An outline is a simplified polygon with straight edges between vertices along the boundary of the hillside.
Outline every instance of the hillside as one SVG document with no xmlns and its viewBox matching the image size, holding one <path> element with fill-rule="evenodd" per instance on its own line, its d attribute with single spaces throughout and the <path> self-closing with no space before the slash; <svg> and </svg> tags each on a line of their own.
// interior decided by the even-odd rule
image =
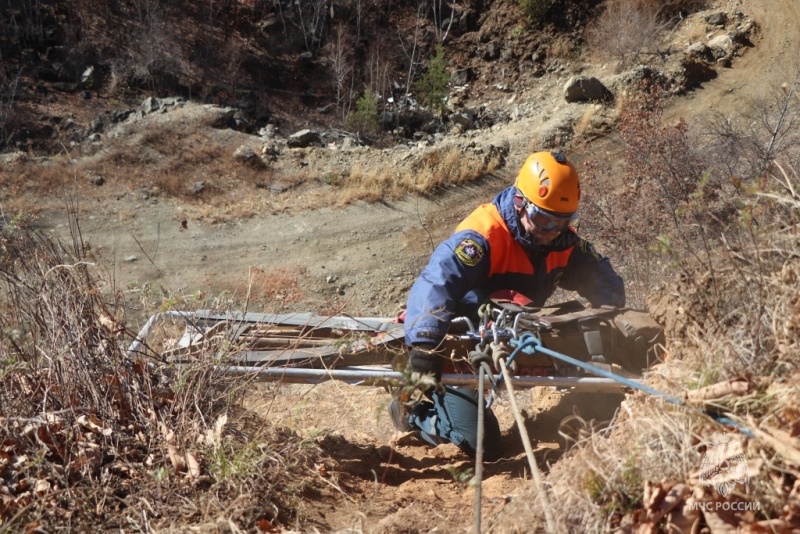
<svg viewBox="0 0 800 534">
<path fill-rule="evenodd" d="M 453 23 L 432 5 L 420 20 L 411 2 L 218 2 L 181 4 L 165 1 L 42 2 L 41 36 L 23 32 L 21 22 L 35 2 L 20 1 L 0 9 L 6 31 L 2 35 L 0 208 L 7 227 L 18 213 L 31 213 L 35 229 L 69 240 L 68 203 L 77 207 L 83 242 L 105 295 L 120 291 L 113 314 L 134 333 L 155 310 L 214 307 L 263 311 L 305 311 L 362 316 L 394 316 L 435 244 L 449 234 L 461 218 L 509 183 L 531 149 L 562 148 L 580 165 L 587 199 L 581 228 L 625 276 L 632 306 L 649 307 L 669 327 L 670 351 L 694 365 L 717 327 L 691 328 L 697 288 L 686 281 L 721 260 L 698 262 L 682 248 L 683 264 L 651 253 L 654 238 L 669 226 L 646 200 L 659 194 L 653 190 L 623 193 L 633 172 L 657 174 L 657 153 L 644 153 L 647 143 L 634 145 L 628 127 L 640 80 L 661 80 L 664 131 L 684 120 L 695 144 L 709 168 L 726 168 L 717 187 L 723 200 L 749 193 L 731 186 L 736 177 L 752 185 L 756 158 L 767 158 L 798 169 L 796 122 L 776 126 L 767 154 L 753 147 L 758 116 L 770 127 L 774 110 L 796 121 L 796 104 L 773 95 L 798 95 L 800 6 L 784 2 L 675 2 L 659 27 L 663 40 L 642 43 L 642 53 L 632 57 L 610 52 L 613 39 L 596 37 L 598 19 L 611 2 L 552 2 L 541 27 L 527 19 L 515 1 L 453 3 Z M 131 477 L 147 489 L 138 495 L 128 486 L 94 496 L 86 508 L 63 519 L 63 504 L 46 505 L 41 524 L 170 531 L 466 532 L 471 526 L 474 491 L 458 479 L 472 465 L 454 446 L 429 449 L 412 440 L 397 442 L 384 410 L 389 396 L 382 390 L 330 383 L 314 387 L 249 384 L 228 424 L 232 441 L 284 443 L 258 464 L 268 482 L 179 478 L 162 481 L 143 457 L 142 469 L 113 467 L 103 477 Z M 702 423 L 667 412 L 668 422 L 607 437 L 599 431 L 618 412 L 623 396 L 596 397 L 538 389 L 520 394 L 540 468 L 546 472 L 563 530 L 666 529 L 666 512 L 656 518 L 658 506 L 689 486 L 667 446 L 636 473 L 645 479 L 615 479 L 591 452 L 611 460 L 639 436 L 702 435 Z M 484 468 L 484 529 L 493 532 L 523 532 L 545 528 L 508 404 L 497 405 L 509 456 Z M 753 473 L 767 514 L 729 519 L 707 514 L 697 526 L 719 533 L 746 523 L 752 531 L 788 531 L 798 527 L 796 463 L 754 439 L 750 451 L 778 467 Z M 444 34 L 444 54 L 451 79 L 446 108 L 441 117 L 417 107 L 383 109 L 392 124 L 359 131 L 344 117 L 369 85 L 387 99 L 402 97 L 410 71 L 419 78 Z M 576 75 L 595 76 L 613 93 L 612 100 L 566 102 L 564 84 Z M 773 422 L 788 433 L 789 450 L 797 444 L 797 391 L 782 389 Z M 613 428 L 644 423 L 663 409 L 631 394 Z M 783 340 L 780 373 L 759 360 L 751 372 L 790 377 L 798 370 L 792 333 Z M 709 230 L 736 220 L 730 205 L 707 194 Z M 191 420 L 170 438 L 186 444 L 214 422 Z M 661 388 L 680 390 L 684 378 L 669 366 L 652 377 Z M 564 419 L 592 437 L 566 454 Z M 320 134 L 309 146 L 290 147 L 291 135 L 304 128 Z M 748 365 L 722 359 L 715 378 L 725 380 Z M 793 294 L 791 244 L 779 244 L 787 249 L 785 294 Z M 766 410 L 741 404 L 727 408 L 741 416 L 762 417 Z M 579 492 L 589 472 L 608 485 Z M 167 437 L 159 431 L 153 441 L 161 463 Z M 356 91 L 342 90 L 347 66 L 361 65 L 347 82 Z M 778 235 L 790 234 L 795 221 L 791 209 Z M 631 162 L 631 147 L 645 154 L 636 168 Z M 648 502 L 619 502 L 635 494 L 651 497 Z M 385 57 L 371 55 L 379 43 L 389 46 Z M 687 152 L 681 172 L 699 160 Z M 697 444 L 684 462 L 700 461 Z M 20 414 L 0 411 L 4 424 Z M 370 75 L 372 60 L 385 77 Z M 781 475 L 774 492 L 763 487 Z M 7 495 L 22 490 L 6 481 Z M 699 144 L 713 132 L 715 144 Z"/>
</svg>

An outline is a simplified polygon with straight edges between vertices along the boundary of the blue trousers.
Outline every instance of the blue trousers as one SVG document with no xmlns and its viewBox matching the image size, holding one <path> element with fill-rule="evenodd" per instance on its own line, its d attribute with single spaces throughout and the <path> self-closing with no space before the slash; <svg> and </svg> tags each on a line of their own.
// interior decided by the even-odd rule
<svg viewBox="0 0 800 534">
<path fill-rule="evenodd" d="M 477 446 L 478 418 L 477 390 L 471 388 L 446 386 L 444 393 L 434 392 L 430 395 L 430 400 L 423 401 L 414 406 L 408 420 L 423 440 L 433 445 L 449 442 L 453 443 L 470 456 L 474 458 Z M 492 460 L 501 457 L 501 434 L 498 421 L 490 409 L 486 409 L 484 413 L 484 459 Z"/>
</svg>

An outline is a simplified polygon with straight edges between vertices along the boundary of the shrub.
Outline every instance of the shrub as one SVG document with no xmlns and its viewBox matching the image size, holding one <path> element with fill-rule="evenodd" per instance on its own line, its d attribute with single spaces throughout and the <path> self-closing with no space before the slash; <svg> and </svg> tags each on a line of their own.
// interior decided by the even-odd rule
<svg viewBox="0 0 800 534">
<path fill-rule="evenodd" d="M 126 327 L 124 297 L 113 285 L 100 280 L 82 239 L 74 212 L 69 220 L 73 238 L 67 245 L 33 229 L 26 218 L 14 218 L 0 232 L 0 377 L 0 433 L 3 437 L 0 483 L 4 493 L 0 513 L 1 531 L 56 530 L 67 521 L 75 531 L 91 531 L 106 523 L 140 525 L 142 501 L 153 512 L 146 522 L 156 531 L 171 529 L 177 516 L 198 525 L 235 510 L 235 521 L 254 532 L 256 521 L 295 524 L 298 518 L 291 480 L 303 482 L 315 475 L 311 467 L 318 463 L 318 450 L 303 443 L 297 435 L 251 417 L 246 422 L 238 403 L 252 384 L 249 377 L 230 376 L 223 365 L 237 349 L 236 343 L 203 348 L 180 361 L 165 361 L 156 341 L 165 324 L 154 326 L 146 344 L 135 350 L 126 349 L 137 334 Z M 187 502 L 204 502 L 203 508 L 184 509 Z M 200 483 L 187 485 L 186 477 Z"/>
<path fill-rule="evenodd" d="M 546 20 L 547 13 L 554 2 L 554 0 L 519 0 L 519 4 L 523 11 L 523 12 L 531 23 L 541 26 Z"/>
<path fill-rule="evenodd" d="M 447 87 L 450 81 L 450 77 L 447 71 L 443 48 L 440 43 L 436 48 L 436 53 L 430 60 L 424 73 L 415 85 L 415 90 L 419 93 L 421 102 L 427 107 L 431 108 L 435 112 L 441 113 L 444 107 L 444 98 L 448 95 Z"/>
<path fill-rule="evenodd" d="M 659 43 L 663 31 L 667 26 L 662 17 L 662 9 L 658 4 L 628 0 L 611 0 L 606 3 L 606 8 L 586 30 L 586 39 L 591 51 L 602 57 L 617 61 L 620 70 L 640 62 L 642 56 Z"/>
<path fill-rule="evenodd" d="M 348 116 L 348 126 L 361 134 L 373 134 L 378 131 L 380 118 L 377 106 L 377 98 L 370 88 L 367 88 L 362 96 L 356 101 L 356 110 Z"/>
</svg>

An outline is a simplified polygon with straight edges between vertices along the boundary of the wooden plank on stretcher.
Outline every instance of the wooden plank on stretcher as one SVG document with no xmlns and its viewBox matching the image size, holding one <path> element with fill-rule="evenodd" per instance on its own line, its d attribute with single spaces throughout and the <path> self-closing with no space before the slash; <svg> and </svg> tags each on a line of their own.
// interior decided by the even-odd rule
<svg viewBox="0 0 800 534">
<path fill-rule="evenodd" d="M 330 338 L 324 339 L 291 338 L 281 337 L 258 337 L 256 338 L 240 338 L 239 340 L 247 347 L 251 349 L 261 348 L 290 349 L 295 349 L 311 347 L 326 347 L 332 344 Z"/>
<path fill-rule="evenodd" d="M 309 312 L 286 314 L 272 314 L 248 312 L 244 313 L 215 313 L 209 310 L 199 310 L 194 313 L 195 320 L 199 322 L 212 323 L 223 321 L 227 321 L 243 323 L 254 323 L 262 325 L 275 325 L 292 326 L 308 328 L 319 328 L 374 332 L 386 332 L 403 326 L 395 322 L 390 318 L 369 317 L 321 316 Z"/>
<path fill-rule="evenodd" d="M 395 356 L 401 352 L 404 335 L 402 328 L 397 329 L 367 340 L 358 340 L 349 344 L 340 340 L 325 346 L 292 346 L 277 350 L 244 350 L 236 354 L 233 359 L 241 365 L 268 366 L 290 365 L 295 366 L 328 367 L 340 365 L 373 365 L 390 363 Z"/>
</svg>

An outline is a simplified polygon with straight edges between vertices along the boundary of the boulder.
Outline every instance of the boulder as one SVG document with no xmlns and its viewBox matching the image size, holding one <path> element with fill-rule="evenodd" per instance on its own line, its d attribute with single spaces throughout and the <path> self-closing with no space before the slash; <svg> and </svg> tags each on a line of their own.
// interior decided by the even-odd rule
<svg viewBox="0 0 800 534">
<path fill-rule="evenodd" d="M 564 87 L 564 97 L 567 102 L 601 101 L 613 98 L 612 94 L 606 86 L 596 78 L 585 76 L 574 76 L 568 80 Z"/>
<path fill-rule="evenodd" d="M 312 144 L 321 145 L 321 139 L 319 133 L 308 129 L 304 129 L 294 133 L 289 138 L 287 143 L 290 148 L 303 148 L 311 146 Z"/>
</svg>

